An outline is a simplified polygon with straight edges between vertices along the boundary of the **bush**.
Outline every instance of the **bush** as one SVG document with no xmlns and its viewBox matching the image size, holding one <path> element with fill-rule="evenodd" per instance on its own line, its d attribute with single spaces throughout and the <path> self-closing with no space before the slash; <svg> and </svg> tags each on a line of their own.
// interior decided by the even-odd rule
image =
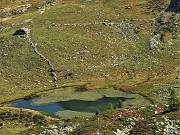
<svg viewBox="0 0 180 135">
<path fill-rule="evenodd" d="M 118 108 L 124 108 L 124 106 L 123 102 L 119 101 L 118 106 Z"/>
<path fill-rule="evenodd" d="M 29 124 L 27 123 L 25 123 L 25 127 L 29 127 Z"/>
<path fill-rule="evenodd" d="M 98 110 L 97 108 L 96 115 L 100 114 L 99 108 Z"/>
<path fill-rule="evenodd" d="M 113 108 L 114 108 L 112 103 L 109 103 L 109 107 L 108 108 L 109 110 L 113 110 Z"/>
<path fill-rule="evenodd" d="M 119 117 L 119 120 L 123 122 L 127 121 L 126 120 L 126 118 L 124 117 Z"/>
<path fill-rule="evenodd" d="M 172 111 L 179 110 L 180 108 L 180 102 L 178 98 L 176 97 L 174 89 L 172 89 L 171 93 L 171 97 L 169 105 L 169 109 Z"/>
<path fill-rule="evenodd" d="M 34 122 L 38 122 L 44 119 L 44 116 L 40 114 L 36 114 L 35 116 L 34 114 L 33 120 Z"/>
<path fill-rule="evenodd" d="M 46 2 L 45 0 L 46 4 L 50 4 L 54 2 L 56 0 L 46 0 Z"/>
<path fill-rule="evenodd" d="M 4 124 L 0 122 L 0 127 L 4 126 L 2 125 Z"/>
</svg>

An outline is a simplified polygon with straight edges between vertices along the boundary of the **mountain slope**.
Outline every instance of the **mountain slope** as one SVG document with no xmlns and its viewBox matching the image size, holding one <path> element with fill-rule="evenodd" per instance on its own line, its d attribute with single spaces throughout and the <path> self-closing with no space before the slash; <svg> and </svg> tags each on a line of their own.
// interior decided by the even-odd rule
<svg viewBox="0 0 180 135">
<path fill-rule="evenodd" d="M 140 79 L 145 80 L 152 77 L 152 78 L 160 71 L 161 76 L 166 74 L 171 71 L 173 72 L 179 61 L 178 59 L 178 49 L 179 38 L 172 39 L 173 36 L 177 37 L 179 31 L 175 27 L 173 23 L 171 27 L 165 24 L 171 23 L 171 18 L 175 19 L 179 16 L 166 15 L 161 17 L 161 20 L 156 20 L 158 25 L 159 21 L 168 21 L 160 28 L 157 26 L 153 26 L 154 15 L 147 15 L 144 10 L 146 4 L 140 0 L 135 2 L 130 1 L 126 2 L 113 1 L 110 5 L 108 0 L 103 2 L 98 1 L 82 2 L 73 2 L 69 1 L 65 4 L 58 4 L 46 10 L 41 14 L 38 12 L 23 15 L 2 23 L 1 42 L 1 55 L 3 56 L 1 60 L 2 65 L 1 74 L 2 89 L 13 89 L 17 90 L 19 94 L 27 93 L 27 91 L 32 90 L 52 88 L 53 87 L 52 80 L 48 66 L 46 62 L 34 53 L 32 48 L 28 43 L 26 39 L 20 39 L 14 36 L 12 36 L 15 31 L 22 27 L 28 27 L 31 31 L 30 35 L 34 43 L 37 43 L 38 50 L 51 61 L 55 68 L 58 79 L 59 86 L 61 86 L 65 83 L 76 82 L 92 83 L 97 81 L 104 82 L 118 81 L 135 78 L 139 74 L 144 74 Z M 149 40 L 154 32 L 158 33 L 163 36 L 163 41 L 155 51 L 151 50 L 149 43 L 148 45 Z M 161 72 L 162 67 L 164 72 Z"/>
<path fill-rule="evenodd" d="M 24 5 L 21 1 L 16 1 L 16 4 L 11 2 L 3 1 L 0 3 L 2 12 L 0 22 L 0 66 L 0 102 L 2 103 L 32 95 L 38 92 L 60 88 L 64 86 L 83 85 L 89 90 L 112 87 L 128 92 L 140 94 L 152 101 L 153 104 L 169 104 L 170 93 L 173 87 L 179 100 L 179 73 L 180 71 L 179 62 L 180 26 L 180 17 L 178 13 L 164 12 L 170 2 L 165 0 L 127 0 L 68 0 L 66 1 L 33 1 L 25 2 L 31 5 L 23 12 L 13 14 L 14 9 L 18 9 Z M 21 28 L 27 28 L 31 31 L 26 35 L 20 37 L 17 35 L 12 35 Z M 12 8 L 12 10 L 7 11 L 7 8 Z"/>
</svg>

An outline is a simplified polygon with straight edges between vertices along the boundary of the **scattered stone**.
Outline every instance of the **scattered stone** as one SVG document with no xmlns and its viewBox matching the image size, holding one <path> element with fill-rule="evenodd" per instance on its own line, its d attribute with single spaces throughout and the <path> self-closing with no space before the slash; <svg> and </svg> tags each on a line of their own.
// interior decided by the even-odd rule
<svg viewBox="0 0 180 135">
<path fill-rule="evenodd" d="M 102 36 L 102 32 L 100 32 L 96 33 L 100 36 Z"/>
<path fill-rule="evenodd" d="M 168 118 L 170 117 L 165 116 L 161 117 L 164 119 L 162 123 L 162 121 L 160 122 L 156 122 L 155 124 L 158 130 L 158 132 L 162 132 L 161 133 L 163 132 L 164 135 L 179 135 L 180 127 L 179 128 L 180 121 L 178 120 L 172 120 Z"/>
<path fill-rule="evenodd" d="M 52 3 L 51 2 L 50 6 L 54 6 L 56 4 Z"/>
<path fill-rule="evenodd" d="M 159 34 L 155 34 L 157 35 L 153 35 L 149 40 L 149 44 L 151 49 L 154 50 L 157 48 L 158 48 L 158 46 L 161 42 L 160 37 L 161 39 L 161 35 Z"/>
<path fill-rule="evenodd" d="M 48 135 L 46 134 L 55 135 L 68 135 L 76 129 L 79 125 L 79 124 L 70 126 L 61 127 L 54 125 L 50 125 L 43 130 L 45 131 L 43 131 L 38 135 Z"/>
<path fill-rule="evenodd" d="M 101 22 L 102 25 L 108 26 L 108 23 L 106 22 Z"/>
<path fill-rule="evenodd" d="M 129 133 L 131 129 L 127 128 L 126 128 L 122 130 L 116 129 L 118 130 L 112 132 L 116 135 L 129 135 Z"/>
<path fill-rule="evenodd" d="M 12 8 L 8 8 L 0 9 L 0 17 L 5 18 L 9 16 L 10 16 L 23 13 L 26 11 L 27 11 L 27 8 L 28 10 L 31 6 L 31 4 L 26 4 L 16 7 Z"/>
<path fill-rule="evenodd" d="M 22 5 L 18 7 L 16 7 L 16 8 L 12 10 L 12 15 L 20 14 L 25 12 L 27 9 L 31 7 L 31 4 L 24 4 L 26 5 Z"/>
<path fill-rule="evenodd" d="M 32 21 L 33 20 L 31 18 L 26 20 L 22 23 L 27 23 L 32 22 Z"/>
<path fill-rule="evenodd" d="M 126 5 L 125 8 L 126 9 L 130 9 L 132 8 Z"/>
<path fill-rule="evenodd" d="M 3 54 L 3 57 L 8 56 L 8 54 Z"/>
<path fill-rule="evenodd" d="M 113 25 L 115 28 L 120 29 L 121 29 L 122 32 L 121 33 L 123 37 L 126 41 L 132 42 L 136 42 L 138 38 L 137 34 L 135 32 L 134 27 L 133 29 L 131 22 L 130 24 L 130 20 L 125 20 L 119 24 Z"/>
<path fill-rule="evenodd" d="M 111 22 L 108 20 L 104 20 L 104 22 Z"/>
</svg>

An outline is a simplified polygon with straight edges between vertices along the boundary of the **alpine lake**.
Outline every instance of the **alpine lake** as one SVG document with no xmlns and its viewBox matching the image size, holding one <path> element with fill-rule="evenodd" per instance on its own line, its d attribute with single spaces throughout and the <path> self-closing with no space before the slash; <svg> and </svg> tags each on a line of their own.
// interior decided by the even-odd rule
<svg viewBox="0 0 180 135">
<path fill-rule="evenodd" d="M 27 97 L 25 98 L 12 101 L 5 104 L 7 106 L 13 106 L 13 107 L 29 109 L 47 113 L 51 115 L 59 117 L 63 119 L 78 117 L 87 117 L 95 115 L 96 111 L 102 112 L 108 109 L 110 105 L 116 108 L 121 101 L 125 107 L 129 107 L 134 106 L 139 107 L 148 106 L 151 102 L 144 97 L 140 95 L 136 94 L 126 93 L 119 90 L 117 90 L 113 88 L 108 88 L 91 90 L 87 90 L 83 87 L 82 86 L 76 87 L 78 86 L 75 87 L 67 87 L 51 90 L 44 92 L 39 93 L 36 95 L 31 97 Z"/>
</svg>

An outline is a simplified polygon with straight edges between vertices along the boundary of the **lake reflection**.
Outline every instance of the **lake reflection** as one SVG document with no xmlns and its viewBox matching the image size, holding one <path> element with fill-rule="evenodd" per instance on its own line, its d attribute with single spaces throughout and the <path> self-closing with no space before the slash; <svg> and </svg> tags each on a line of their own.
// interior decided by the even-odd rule
<svg viewBox="0 0 180 135">
<path fill-rule="evenodd" d="M 28 109 L 45 112 L 50 114 L 53 115 L 55 114 L 55 112 L 67 110 L 75 111 L 80 112 L 90 112 L 94 113 L 98 110 L 102 112 L 102 111 L 106 111 L 104 110 L 108 109 L 110 103 L 114 104 L 113 105 L 113 106 L 117 106 L 118 103 L 126 100 L 133 99 L 133 98 L 115 97 L 104 97 L 99 99 L 95 101 L 91 101 L 77 100 L 73 100 L 57 102 L 45 104 L 39 105 L 34 105 L 32 104 L 33 100 L 35 100 L 39 97 L 33 97 L 31 98 L 21 99 L 10 102 L 11 105 L 15 107 Z"/>
</svg>

